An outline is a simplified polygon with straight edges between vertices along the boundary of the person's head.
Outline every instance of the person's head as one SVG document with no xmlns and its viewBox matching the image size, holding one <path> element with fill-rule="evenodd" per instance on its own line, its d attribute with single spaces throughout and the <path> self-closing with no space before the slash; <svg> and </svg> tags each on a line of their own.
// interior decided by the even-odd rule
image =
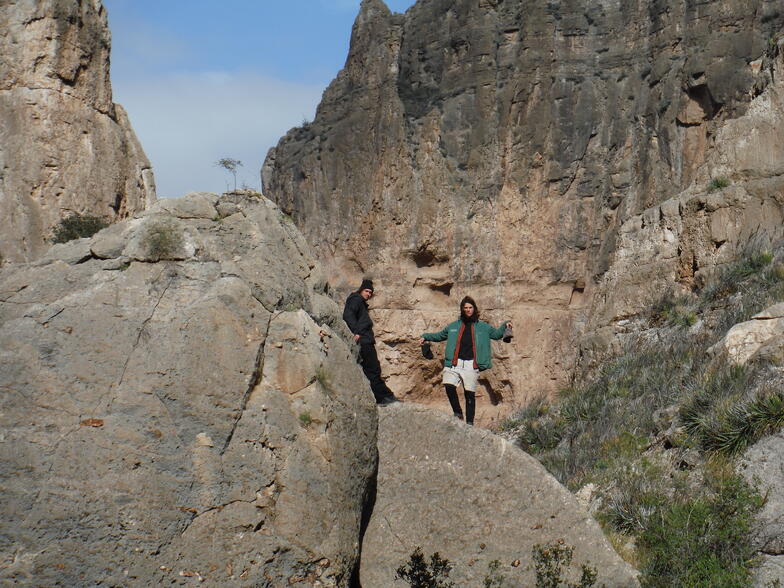
<svg viewBox="0 0 784 588">
<path fill-rule="evenodd" d="M 362 297 L 366 301 L 370 299 L 373 295 L 374 289 L 372 281 L 368 279 L 363 279 L 361 284 L 357 291 Z"/>
<path fill-rule="evenodd" d="M 465 296 L 460 303 L 460 318 L 465 322 L 476 322 L 479 317 L 479 310 L 474 299 L 469 296 Z"/>
</svg>

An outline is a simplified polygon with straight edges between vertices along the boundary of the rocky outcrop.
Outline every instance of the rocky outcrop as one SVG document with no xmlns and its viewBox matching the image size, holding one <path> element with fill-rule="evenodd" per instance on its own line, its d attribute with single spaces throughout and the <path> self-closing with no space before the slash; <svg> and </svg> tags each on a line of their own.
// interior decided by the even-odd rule
<svg viewBox="0 0 784 588">
<path fill-rule="evenodd" d="M 778 582 L 784 582 L 784 484 L 784 434 L 778 433 L 761 440 L 746 451 L 741 462 L 741 471 L 749 483 L 757 486 L 766 499 L 761 512 L 758 516 L 757 545 L 760 552 L 761 562 L 755 574 L 754 585 L 761 588 L 774 585 Z"/>
<path fill-rule="evenodd" d="M 125 218 L 155 201 L 155 188 L 151 167 L 122 108 L 113 104 L 109 72 L 110 36 L 105 9 L 99 0 L 76 2 L 65 0 L 0 2 L 0 53 L 4 56 L 0 74 L 0 216 L 3 220 L 0 242 L 0 261 L 31 261 L 47 250 L 52 227 L 63 217 L 73 213 L 90 214 L 112 221 Z"/>
<path fill-rule="evenodd" d="M 378 488 L 373 510 L 363 541 L 360 576 L 363 588 L 384 588 L 405 584 L 394 581 L 396 569 L 407 561 L 416 546 L 427 556 L 436 551 L 455 566 L 449 578 L 461 586 L 480 586 L 487 575 L 490 562 L 498 559 L 507 586 L 533 586 L 535 582 L 531 556 L 534 545 L 561 541 L 576 548 L 572 574 L 579 572 L 579 564 L 588 564 L 598 569 L 598 583 L 613 587 L 638 586 L 634 570 L 613 551 L 598 525 L 567 489 L 562 486 L 534 459 L 498 436 L 413 404 L 400 404 L 379 411 L 378 445 L 379 455 Z"/>
<path fill-rule="evenodd" d="M 313 123 L 291 131 L 270 153 L 263 169 L 265 193 L 287 210 L 329 264 L 336 288 L 355 287 L 361 274 L 372 274 L 379 284 L 376 311 L 383 361 L 393 389 L 427 401 L 438 372 L 416 361 L 415 335 L 449 321 L 461 296 L 470 292 L 493 320 L 513 318 L 518 336 L 486 380 L 487 396 L 498 406 L 485 411 L 484 421 L 539 392 L 558 387 L 579 357 L 578 337 L 623 316 L 606 304 L 618 286 L 639 291 L 653 266 L 631 272 L 616 266 L 634 261 L 623 240 L 636 223 L 685 190 L 704 193 L 712 178 L 725 174 L 735 186 L 745 181 L 743 194 L 734 194 L 772 223 L 780 216 L 778 202 L 770 200 L 780 187 L 782 120 L 774 107 L 763 112 L 780 90 L 770 91 L 778 34 L 784 27 L 784 14 L 775 3 L 765 0 L 694 3 L 683 0 L 647 3 L 419 0 L 405 15 L 391 14 L 380 0 L 364 0 L 355 24 L 347 64 L 326 91 Z M 711 248 L 711 263 L 727 259 L 736 245 L 719 234 L 736 229 L 728 199 L 715 219 L 713 237 L 691 231 L 654 246 L 674 250 L 676 262 L 660 280 L 688 285 L 703 261 L 689 254 Z M 666 213 L 696 224 L 702 223 L 696 199 L 690 208 Z M 648 301 L 639 295 L 626 306 L 635 313 Z M 766 116 L 777 119 L 772 127 L 757 126 L 754 121 Z"/>
<path fill-rule="evenodd" d="M 784 304 L 779 303 L 753 316 L 751 320 L 739 323 L 730 328 L 723 338 L 710 349 L 711 353 L 724 357 L 734 364 L 739 365 L 745 364 L 752 360 L 762 358 L 780 363 L 784 353 Z"/>
<path fill-rule="evenodd" d="M 162 201 L 132 219 L 111 226 L 92 237 L 52 247 L 40 261 L 0 268 L 0 481 L 1 502 L 0 581 L 24 585 L 189 585 L 199 580 L 210 586 L 347 586 L 357 560 L 362 507 L 377 464 L 375 406 L 368 385 L 344 339 L 340 310 L 325 294 L 325 282 L 302 237 L 276 206 L 264 199 L 196 193 L 180 199 Z"/>
</svg>

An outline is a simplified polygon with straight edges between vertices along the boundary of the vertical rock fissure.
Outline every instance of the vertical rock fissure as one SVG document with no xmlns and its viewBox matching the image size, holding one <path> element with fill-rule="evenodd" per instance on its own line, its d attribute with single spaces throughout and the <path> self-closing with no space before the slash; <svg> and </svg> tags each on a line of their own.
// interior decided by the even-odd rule
<svg viewBox="0 0 784 588">
<path fill-rule="evenodd" d="M 245 412 L 250 395 L 261 380 L 263 374 L 265 345 L 274 316 L 272 316 L 267 323 L 263 339 L 258 348 L 255 360 L 254 369 L 249 380 L 248 386 L 243 396 L 240 408 L 225 442 L 220 452 L 222 457 L 228 448 L 232 440 L 239 422 Z"/>
<path fill-rule="evenodd" d="M 362 557 L 363 543 L 376 503 L 379 465 L 377 460 L 376 466 L 367 487 L 363 501 L 358 541 L 358 553 L 355 567 L 351 575 L 349 586 L 351 588 L 362 588 L 360 577 L 360 566 Z"/>
</svg>

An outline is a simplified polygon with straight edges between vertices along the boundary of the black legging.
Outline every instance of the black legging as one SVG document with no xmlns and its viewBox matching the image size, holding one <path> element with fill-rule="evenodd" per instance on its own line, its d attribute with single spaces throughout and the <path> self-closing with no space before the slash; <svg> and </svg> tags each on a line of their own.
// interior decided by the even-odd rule
<svg viewBox="0 0 784 588">
<path fill-rule="evenodd" d="M 381 374 L 381 367 L 378 359 L 375 344 L 360 343 L 360 351 L 361 367 L 366 377 L 370 383 L 371 389 L 377 402 L 392 395 L 391 391 L 386 385 Z"/>
<path fill-rule="evenodd" d="M 454 414 L 456 416 L 462 420 L 463 418 L 463 412 L 458 398 L 456 386 L 449 384 L 445 384 L 445 390 Z M 476 404 L 475 395 L 473 391 L 464 390 L 466 409 L 466 421 L 468 425 L 473 425 Z"/>
</svg>

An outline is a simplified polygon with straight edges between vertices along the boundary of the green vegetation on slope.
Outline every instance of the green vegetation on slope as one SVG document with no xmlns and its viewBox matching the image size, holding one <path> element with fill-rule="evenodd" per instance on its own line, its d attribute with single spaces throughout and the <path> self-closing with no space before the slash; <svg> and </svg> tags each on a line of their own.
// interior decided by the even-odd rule
<svg viewBox="0 0 784 588">
<path fill-rule="evenodd" d="M 108 226 L 108 223 L 102 218 L 91 215 L 74 213 L 64 218 L 54 227 L 51 238 L 52 243 L 65 243 L 75 239 L 90 237 L 102 229 Z"/>
<path fill-rule="evenodd" d="M 711 357 L 708 350 L 731 326 L 784 299 L 784 267 L 768 252 L 752 252 L 725 269 L 700 292 L 691 296 L 667 296 L 654 305 L 627 352 L 607 362 L 562 392 L 556 403 L 538 399 L 502 426 L 514 431 L 522 448 L 539 459 L 547 469 L 574 492 L 592 483 L 592 508 L 619 552 L 642 571 L 643 586 L 747 586 L 755 562 L 751 540 L 753 516 L 762 507 L 762 498 L 734 471 L 733 458 L 752 443 L 784 425 L 784 395 L 778 366 L 759 360 L 744 366 L 730 366 L 720 357 Z"/>
</svg>

